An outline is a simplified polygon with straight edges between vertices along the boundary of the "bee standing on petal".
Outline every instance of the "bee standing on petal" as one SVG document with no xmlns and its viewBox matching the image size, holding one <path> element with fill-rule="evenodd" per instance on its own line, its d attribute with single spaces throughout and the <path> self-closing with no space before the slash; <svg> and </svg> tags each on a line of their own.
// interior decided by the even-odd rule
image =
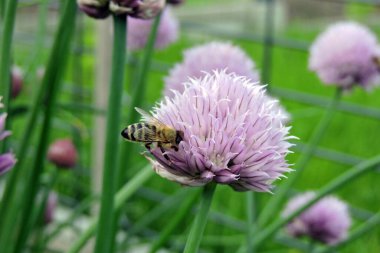
<svg viewBox="0 0 380 253">
<path fill-rule="evenodd" d="M 183 133 L 163 123 L 159 120 L 143 110 L 139 108 L 135 108 L 143 117 L 142 122 L 137 123 L 130 125 L 123 130 L 121 134 L 126 140 L 133 142 L 137 142 L 144 143 L 146 148 L 151 151 L 151 145 L 154 144 L 160 149 L 166 159 L 169 160 L 169 157 L 165 154 L 165 149 L 173 149 L 178 152 L 178 146 L 182 139 Z"/>
</svg>

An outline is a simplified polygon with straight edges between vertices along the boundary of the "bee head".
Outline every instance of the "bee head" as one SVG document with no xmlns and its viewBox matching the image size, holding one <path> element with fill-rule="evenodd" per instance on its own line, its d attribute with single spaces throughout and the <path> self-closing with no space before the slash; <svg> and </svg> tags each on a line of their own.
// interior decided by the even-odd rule
<svg viewBox="0 0 380 253">
<path fill-rule="evenodd" d="M 180 145 L 179 144 L 183 139 L 183 132 L 181 131 L 177 131 L 176 133 L 176 137 L 175 141 L 176 145 Z"/>
</svg>

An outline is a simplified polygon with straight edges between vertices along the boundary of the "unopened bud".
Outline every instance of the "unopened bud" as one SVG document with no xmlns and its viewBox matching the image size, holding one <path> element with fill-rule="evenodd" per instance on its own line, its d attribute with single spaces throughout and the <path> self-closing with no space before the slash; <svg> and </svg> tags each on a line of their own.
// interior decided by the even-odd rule
<svg viewBox="0 0 380 253">
<path fill-rule="evenodd" d="M 70 139 L 60 139 L 51 144 L 49 148 L 47 156 L 48 160 L 57 166 L 61 168 L 71 168 L 75 166 L 77 162 L 77 157 L 78 157 L 76 148 Z"/>
<path fill-rule="evenodd" d="M 77 0 L 77 4 L 78 4 L 80 10 L 89 16 L 98 19 L 103 19 L 109 16 L 110 14 L 109 5 L 109 1 L 86 0 Z"/>
<path fill-rule="evenodd" d="M 125 13 L 133 17 L 143 19 L 151 19 L 158 15 L 162 11 L 165 6 L 165 0 L 111 0 L 110 5 L 110 10 L 116 14 L 120 14 Z"/>
<path fill-rule="evenodd" d="M 12 68 L 11 77 L 12 86 L 12 90 L 11 95 L 12 93 L 12 98 L 16 98 L 20 93 L 22 89 L 23 85 L 23 77 L 22 72 L 20 68 L 15 66 L 15 67 Z"/>
</svg>

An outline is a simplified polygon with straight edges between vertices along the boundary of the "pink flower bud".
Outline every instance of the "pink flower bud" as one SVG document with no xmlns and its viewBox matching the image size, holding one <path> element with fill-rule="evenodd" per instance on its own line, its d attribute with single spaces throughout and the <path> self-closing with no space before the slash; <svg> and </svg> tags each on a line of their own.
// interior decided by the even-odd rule
<svg viewBox="0 0 380 253">
<path fill-rule="evenodd" d="M 74 145 L 70 139 L 60 139 L 51 144 L 49 148 L 47 156 L 48 160 L 57 166 L 61 168 L 71 168 L 75 166 L 78 158 L 77 151 Z"/>
</svg>

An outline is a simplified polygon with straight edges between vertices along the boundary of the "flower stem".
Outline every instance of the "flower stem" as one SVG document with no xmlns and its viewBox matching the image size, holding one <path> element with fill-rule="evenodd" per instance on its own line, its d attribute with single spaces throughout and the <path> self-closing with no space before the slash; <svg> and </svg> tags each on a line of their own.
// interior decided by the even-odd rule
<svg viewBox="0 0 380 253">
<path fill-rule="evenodd" d="M 17 253 L 23 250 L 32 226 L 30 214 L 34 207 L 35 199 L 38 190 L 40 178 L 43 168 L 43 161 L 46 154 L 49 135 L 51 128 L 52 116 L 55 108 L 55 104 L 60 89 L 61 79 L 68 58 L 67 55 L 70 48 L 70 41 L 74 31 L 75 17 L 71 14 L 75 13 L 76 7 L 75 1 L 71 0 L 67 0 L 60 24 L 57 34 L 56 40 L 54 44 L 52 54 L 48 65 L 47 74 L 44 78 L 44 86 L 47 86 L 46 107 L 44 115 L 40 137 L 31 173 L 28 179 L 24 191 L 22 205 L 20 231 L 18 234 L 17 244 L 14 252 Z"/>
<path fill-rule="evenodd" d="M 375 228 L 378 228 L 380 224 L 380 210 L 378 213 L 374 215 L 364 223 L 353 231 L 350 234 L 345 240 L 327 248 L 319 249 L 312 252 L 314 253 L 324 253 L 337 252 L 338 249 L 350 243 L 366 234 L 368 232 Z"/>
<path fill-rule="evenodd" d="M 259 227 L 266 225 L 269 220 L 275 215 L 290 189 L 299 178 L 306 167 L 308 163 L 311 159 L 318 145 L 326 131 L 331 121 L 341 98 L 342 90 L 338 88 L 335 94 L 318 125 L 313 132 L 308 145 L 306 147 L 304 152 L 300 156 L 296 163 L 295 167 L 296 169 L 283 184 L 279 186 L 275 194 L 265 206 L 260 215 L 258 219 L 258 223 Z"/>
<path fill-rule="evenodd" d="M 26 129 L 22 138 L 20 150 L 17 154 L 18 162 L 17 167 L 12 171 L 4 194 L 3 201 L 10 204 L 2 205 L 0 213 L 4 215 L 1 219 L 4 223 L 1 229 L 0 245 L 5 245 L 11 247 L 16 245 L 9 244 L 9 238 L 14 235 L 15 222 L 19 213 L 21 212 L 22 222 L 20 226 L 19 240 L 16 246 L 18 250 L 22 249 L 29 232 L 30 226 L 30 212 L 33 206 L 35 196 L 39 183 L 39 178 L 43 167 L 42 162 L 46 153 L 48 134 L 50 130 L 51 116 L 59 86 L 61 77 L 63 73 L 72 34 L 75 21 L 71 14 L 75 12 L 76 5 L 74 0 L 67 0 L 66 7 L 61 19 L 49 60 L 47 70 L 40 89 L 32 106 L 32 109 L 27 121 Z M 43 126 L 34 163 L 34 167 L 30 169 L 31 175 L 25 178 L 24 175 L 26 171 L 23 171 L 23 165 L 31 134 L 36 122 L 38 112 L 41 107 L 41 102 L 44 98 L 45 93 L 50 95 L 46 97 L 46 110 L 44 115 Z M 15 189 L 22 188 L 25 182 L 25 194 L 19 192 L 16 194 Z M 6 248 L 2 248 L 3 252 L 8 252 Z M 21 203 L 26 209 L 20 208 Z M 23 201 L 19 202 L 20 197 Z"/>
<path fill-rule="evenodd" d="M 155 19 L 149 35 L 148 41 L 145 47 L 143 58 L 139 67 L 139 75 L 138 73 L 136 84 L 133 88 L 132 100 L 130 104 L 127 118 L 127 122 L 130 123 L 136 122 L 138 118 L 138 114 L 134 108 L 136 107 L 140 107 L 144 98 L 146 91 L 148 73 L 150 69 L 152 56 L 154 49 L 158 27 L 161 19 L 161 12 Z M 126 179 L 126 175 L 130 160 L 133 154 L 131 151 L 134 145 L 129 142 L 123 142 L 121 149 L 121 154 L 119 164 L 118 172 L 119 186 L 123 185 Z"/>
<path fill-rule="evenodd" d="M 148 180 L 155 174 L 149 165 L 145 167 L 134 177 L 118 191 L 115 197 L 114 202 L 114 210 L 116 211 L 120 210 L 123 205 L 140 187 L 143 184 Z M 72 245 L 67 252 L 70 253 L 76 253 L 80 252 L 82 248 L 90 238 L 94 235 L 96 231 L 98 226 L 98 220 L 94 220 L 90 225 Z"/>
<path fill-rule="evenodd" d="M 260 244 L 272 235 L 279 229 L 308 208 L 322 198 L 327 195 L 343 186 L 348 183 L 356 179 L 360 176 L 370 171 L 379 165 L 380 165 L 380 155 L 379 155 L 360 163 L 349 170 L 319 190 L 315 197 L 314 197 L 304 205 L 296 210 L 290 215 L 285 218 L 278 219 L 272 223 L 267 226 L 259 233 L 256 236 L 253 240 L 253 245 L 256 246 Z"/>
<path fill-rule="evenodd" d="M 3 9 L 0 11 L 3 11 L 5 6 L 5 14 L 3 26 L 1 28 L 3 32 L 2 32 L 0 40 L 1 51 L 0 52 L 0 93 L 3 97 L 2 103 L 4 104 L 5 110 L 9 112 L 9 101 L 11 93 L 11 81 L 10 77 L 11 69 L 11 62 L 12 40 L 13 34 L 17 7 L 18 1 L 10 0 L 3 2 Z M 4 151 L 6 147 L 6 141 L 3 141 L 0 147 L 0 151 Z M 10 125 L 10 121 L 9 117 L 5 124 L 6 124 L 5 129 Z"/>
<path fill-rule="evenodd" d="M 250 191 L 246 193 L 247 216 L 247 236 L 246 240 L 247 247 L 246 252 L 249 253 L 254 253 L 254 249 L 251 242 L 253 238 L 254 226 L 255 212 L 256 210 L 255 203 L 256 205 L 255 200 L 254 192 Z"/>
<path fill-rule="evenodd" d="M 208 183 L 203 189 L 199 210 L 191 228 L 186 244 L 184 251 L 184 253 L 197 253 L 198 251 L 203 234 L 207 221 L 207 219 L 213 195 L 215 191 L 216 185 L 215 183 Z"/>
<path fill-rule="evenodd" d="M 159 238 L 154 242 L 149 251 L 149 253 L 154 253 L 162 247 L 167 241 L 170 236 L 178 225 L 184 218 L 184 217 L 190 213 L 195 201 L 197 200 L 200 192 L 199 191 L 195 192 L 194 192 L 188 196 L 187 197 L 179 210 L 178 209 L 175 215 L 165 227 L 161 232 Z"/>
<path fill-rule="evenodd" d="M 114 33 L 112 63 L 112 70 L 111 81 L 109 88 L 108 108 L 106 132 L 106 142 L 104 154 L 103 179 L 101 202 L 99 220 L 99 227 L 96 240 L 95 249 L 94 253 L 99 253 L 110 252 L 113 243 L 112 232 L 113 228 L 114 214 L 113 205 L 117 179 L 116 176 L 116 170 L 118 155 L 118 146 L 119 132 L 121 110 L 122 93 L 125 75 L 126 43 L 126 24 L 127 20 L 126 15 L 113 15 L 114 25 Z"/>
</svg>

